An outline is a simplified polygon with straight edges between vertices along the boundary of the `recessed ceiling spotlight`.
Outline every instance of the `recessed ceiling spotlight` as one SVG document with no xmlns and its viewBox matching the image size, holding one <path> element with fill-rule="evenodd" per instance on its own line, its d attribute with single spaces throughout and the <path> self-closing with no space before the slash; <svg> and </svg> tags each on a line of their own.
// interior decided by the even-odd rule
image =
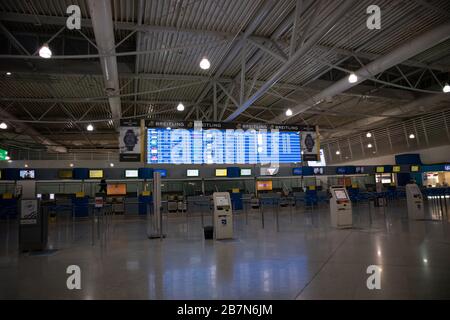
<svg viewBox="0 0 450 320">
<path fill-rule="evenodd" d="M 288 116 L 292 116 L 293 113 L 291 109 L 287 109 L 285 113 L 287 117 Z"/>
<path fill-rule="evenodd" d="M 180 111 L 180 112 L 185 110 L 185 105 L 184 107 L 183 103 L 180 102 L 177 107 L 177 110 Z"/>
<path fill-rule="evenodd" d="M 94 130 L 94 126 L 91 124 L 90 124 L 86 127 L 87 131 L 93 131 Z"/>
<path fill-rule="evenodd" d="M 410 134 L 409 137 L 410 139 L 414 139 L 415 137 L 415 135 L 414 134 Z"/>
<path fill-rule="evenodd" d="M 0 123 L 0 129 L 4 130 L 8 128 L 7 124 L 5 122 L 1 122 L 3 123 Z"/>
<path fill-rule="evenodd" d="M 450 85 L 447 83 L 446 83 L 443 88 L 443 92 L 445 93 L 449 93 L 450 91 Z"/>
<path fill-rule="evenodd" d="M 358 78 L 356 74 L 355 73 L 351 73 L 348 78 L 349 83 L 356 83 L 358 80 Z"/>
<path fill-rule="evenodd" d="M 338 149 L 336 152 L 336 155 L 340 155 L 340 151 Z"/>
<path fill-rule="evenodd" d="M 110 163 L 110 167 L 114 167 L 114 163 Z"/>
<path fill-rule="evenodd" d="M 368 138 L 372 137 L 372 135 L 369 131 L 368 133 L 367 131 L 366 136 Z"/>
<path fill-rule="evenodd" d="M 47 59 L 51 58 L 52 54 L 52 52 L 49 47 L 47 43 L 44 43 L 42 47 L 39 50 L 39 56 L 43 58 Z"/>
<path fill-rule="evenodd" d="M 74 164 L 72 163 L 71 162 L 69 166 L 71 167 L 74 167 Z"/>
<path fill-rule="evenodd" d="M 368 148 L 372 148 L 372 144 L 370 142 L 367 146 Z"/>
<path fill-rule="evenodd" d="M 7 161 L 10 163 L 13 161 L 10 159 Z"/>
<path fill-rule="evenodd" d="M 24 167 L 27 168 L 28 168 L 28 164 L 25 164 Z"/>
<path fill-rule="evenodd" d="M 209 69 L 211 65 L 209 60 L 205 57 L 200 61 L 200 65 L 199 63 L 201 69 L 205 70 Z"/>
<path fill-rule="evenodd" d="M 13 73 L 10 72 L 6 72 L 6 75 L 9 76 Z"/>
</svg>

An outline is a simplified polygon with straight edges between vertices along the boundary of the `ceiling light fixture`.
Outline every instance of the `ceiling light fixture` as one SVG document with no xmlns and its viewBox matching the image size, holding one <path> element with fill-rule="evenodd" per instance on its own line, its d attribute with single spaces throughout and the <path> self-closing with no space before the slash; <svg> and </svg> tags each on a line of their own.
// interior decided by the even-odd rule
<svg viewBox="0 0 450 320">
<path fill-rule="evenodd" d="M 415 137 L 415 135 L 414 134 L 410 134 L 409 137 L 410 139 L 414 139 Z"/>
<path fill-rule="evenodd" d="M 25 164 L 24 167 L 27 168 L 28 168 L 28 164 Z"/>
<path fill-rule="evenodd" d="M 86 127 L 87 131 L 93 131 L 94 129 L 93 125 L 91 124 L 90 124 Z"/>
<path fill-rule="evenodd" d="M 69 166 L 71 167 L 74 167 L 74 164 L 72 163 L 71 162 Z"/>
<path fill-rule="evenodd" d="M 288 117 L 292 116 L 293 113 L 291 109 L 287 109 L 285 113 L 287 117 L 288 115 Z"/>
<path fill-rule="evenodd" d="M 39 50 L 39 56 L 43 58 L 47 59 L 51 58 L 52 54 L 52 52 L 49 47 L 47 43 L 44 43 L 42 47 Z"/>
<path fill-rule="evenodd" d="M 200 65 L 199 63 L 201 69 L 205 70 L 209 69 L 211 65 L 209 60 L 205 57 L 200 61 Z"/>
<path fill-rule="evenodd" d="M 114 167 L 114 163 L 110 163 L 110 167 Z"/>
<path fill-rule="evenodd" d="M 9 76 L 13 73 L 10 72 L 6 72 L 6 75 Z"/>
<path fill-rule="evenodd" d="M 372 135 L 369 131 L 368 133 L 367 131 L 366 136 L 368 138 L 372 137 Z"/>
<path fill-rule="evenodd" d="M 338 149 L 336 152 L 336 155 L 340 155 L 340 151 Z"/>
<path fill-rule="evenodd" d="M 356 83 L 358 80 L 358 78 L 356 74 L 355 73 L 351 73 L 348 78 L 349 83 Z"/>
<path fill-rule="evenodd" d="M 370 142 L 367 146 L 368 148 L 372 148 L 372 144 Z"/>
<path fill-rule="evenodd" d="M 177 107 L 177 110 L 181 112 L 185 110 L 185 105 L 184 107 L 183 103 L 180 102 Z"/>
<path fill-rule="evenodd" d="M 1 122 L 3 123 L 0 123 L 0 129 L 4 130 L 8 128 L 7 124 L 5 122 Z"/>
<path fill-rule="evenodd" d="M 445 93 L 449 93 L 450 91 L 450 85 L 447 83 L 446 83 L 443 88 L 443 92 Z"/>
</svg>

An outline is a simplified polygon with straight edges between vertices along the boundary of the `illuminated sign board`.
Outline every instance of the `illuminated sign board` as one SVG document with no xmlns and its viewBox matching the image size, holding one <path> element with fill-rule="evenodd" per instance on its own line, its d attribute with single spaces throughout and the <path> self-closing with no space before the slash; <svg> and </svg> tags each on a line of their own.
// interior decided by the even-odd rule
<svg viewBox="0 0 450 320">
<path fill-rule="evenodd" d="M 226 177 L 227 175 L 227 169 L 216 169 L 215 172 L 215 176 L 218 177 Z"/>
<path fill-rule="evenodd" d="M 365 168 L 361 166 L 362 167 L 356 167 L 355 169 L 355 173 L 358 174 L 363 174 L 365 172 Z"/>
<path fill-rule="evenodd" d="M 138 178 L 138 170 L 131 169 L 129 170 L 125 170 L 125 177 L 128 178 Z"/>
<path fill-rule="evenodd" d="M 103 170 L 89 170 L 89 178 L 103 178 Z"/>
<path fill-rule="evenodd" d="M 273 189 L 272 186 L 272 181 L 257 181 L 257 190 L 260 191 L 271 191 Z"/>
<path fill-rule="evenodd" d="M 263 124 L 259 125 L 206 122 L 181 122 L 159 121 L 147 121 L 147 164 L 255 164 L 272 165 L 282 163 L 302 162 L 301 149 L 301 133 L 306 127 L 291 125 L 271 125 Z"/>
<path fill-rule="evenodd" d="M 313 170 L 314 175 L 323 175 L 324 173 L 324 168 L 322 167 L 314 167 Z"/>
<path fill-rule="evenodd" d="M 8 152 L 8 151 L 1 149 L 0 150 L 0 160 L 7 160 Z"/>
<path fill-rule="evenodd" d="M 414 172 L 419 172 L 419 166 L 417 165 L 412 165 L 411 168 L 411 170 L 409 171 Z"/>
<path fill-rule="evenodd" d="M 251 169 L 241 169 L 240 171 L 240 175 L 243 176 L 251 176 Z"/>
<path fill-rule="evenodd" d="M 397 173 L 401 171 L 401 166 L 393 166 L 392 172 L 393 171 L 395 173 Z"/>
<path fill-rule="evenodd" d="M 107 187 L 107 194 L 108 196 L 115 195 L 126 195 L 126 184 L 108 184 Z"/>
<path fill-rule="evenodd" d="M 157 172 L 159 172 L 161 177 L 162 177 L 162 178 L 167 176 L 167 170 L 165 169 L 155 169 L 152 171 Z"/>
<path fill-rule="evenodd" d="M 19 173 L 20 178 L 23 179 L 35 179 L 35 170 L 20 170 Z"/>
<path fill-rule="evenodd" d="M 385 169 L 384 171 L 384 166 L 378 166 L 380 167 L 376 167 L 376 172 L 379 173 L 384 173 Z"/>
<path fill-rule="evenodd" d="M 199 175 L 199 170 L 195 169 L 188 169 L 187 172 L 187 176 L 190 177 L 198 177 Z"/>
</svg>

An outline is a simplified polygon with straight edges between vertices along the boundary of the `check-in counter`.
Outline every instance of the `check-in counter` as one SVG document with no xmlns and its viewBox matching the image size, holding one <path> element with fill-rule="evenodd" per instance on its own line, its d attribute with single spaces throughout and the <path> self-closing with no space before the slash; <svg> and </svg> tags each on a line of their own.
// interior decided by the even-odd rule
<svg viewBox="0 0 450 320">
<path fill-rule="evenodd" d="M 125 197 L 123 201 L 124 209 L 124 214 L 127 215 L 135 215 L 139 214 L 139 201 L 137 197 Z"/>
</svg>

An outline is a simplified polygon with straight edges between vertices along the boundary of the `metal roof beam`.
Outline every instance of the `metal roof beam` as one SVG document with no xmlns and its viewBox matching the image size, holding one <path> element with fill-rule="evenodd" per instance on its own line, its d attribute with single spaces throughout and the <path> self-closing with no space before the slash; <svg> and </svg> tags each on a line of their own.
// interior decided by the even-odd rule
<svg viewBox="0 0 450 320">
<path fill-rule="evenodd" d="M 92 20 L 92 25 L 94 32 L 97 46 L 100 54 L 111 55 L 115 55 L 115 42 L 111 3 L 109 0 L 88 0 L 89 9 Z M 116 56 L 109 56 L 100 58 L 102 70 L 104 76 L 105 88 L 106 93 L 112 97 L 108 98 L 110 107 L 112 118 L 117 119 L 121 117 L 121 99 L 115 95 L 120 94 L 117 60 Z M 118 121 L 113 122 L 117 131 L 119 125 Z"/>
<path fill-rule="evenodd" d="M 295 116 L 307 110 L 320 103 L 329 97 L 332 97 L 343 92 L 384 71 L 442 42 L 450 37 L 450 24 L 444 24 L 419 36 L 416 38 L 398 47 L 389 53 L 373 61 L 355 72 L 359 80 L 355 83 L 350 83 L 347 76 L 343 78 L 324 90 L 303 102 L 292 108 L 293 114 Z M 282 114 L 271 120 L 274 122 L 281 122 L 290 118 Z"/>
<path fill-rule="evenodd" d="M 356 2 L 355 0 L 350 0 L 343 3 L 324 24 L 320 25 L 315 33 L 305 42 L 303 46 L 292 55 L 275 73 L 263 86 L 229 116 L 225 120 L 226 123 L 234 120 L 244 111 L 248 108 L 266 92 L 271 87 L 282 78 L 282 77 L 298 59 L 308 52 L 339 20 L 347 14 L 349 10 Z"/>
</svg>

